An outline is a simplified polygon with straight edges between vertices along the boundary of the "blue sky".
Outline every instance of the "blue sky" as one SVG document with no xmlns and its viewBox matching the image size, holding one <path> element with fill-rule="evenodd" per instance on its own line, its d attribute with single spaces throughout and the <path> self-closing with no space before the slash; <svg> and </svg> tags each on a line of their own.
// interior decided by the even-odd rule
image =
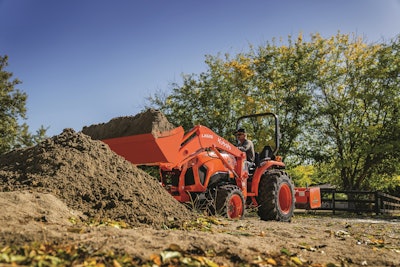
<svg viewBox="0 0 400 267">
<path fill-rule="evenodd" d="M 400 0 L 338 0 L 334 1 L 314 0 L 196 0 L 35 0 L 0 0 L 0 56 L 9 55 L 9 65 L 7 69 L 23 82 L 18 88 L 28 94 L 27 107 L 27 121 L 33 133 L 42 125 L 48 128 L 48 136 L 59 134 L 65 128 L 73 128 L 78 132 L 85 126 L 109 121 L 113 117 L 135 115 L 143 109 L 146 97 L 155 92 L 168 90 L 170 82 L 181 82 L 181 74 L 198 73 L 206 70 L 205 55 L 234 54 L 247 51 L 250 45 L 259 46 L 275 37 L 286 39 L 288 35 L 296 36 L 301 31 L 305 37 L 317 32 L 326 38 L 337 33 L 354 33 L 365 38 L 367 42 L 378 42 L 390 40 L 400 34 Z"/>
</svg>

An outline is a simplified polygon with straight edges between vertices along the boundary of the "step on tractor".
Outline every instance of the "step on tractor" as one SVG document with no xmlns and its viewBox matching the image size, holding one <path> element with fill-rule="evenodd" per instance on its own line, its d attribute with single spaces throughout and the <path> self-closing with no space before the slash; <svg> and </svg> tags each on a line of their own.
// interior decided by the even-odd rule
<svg viewBox="0 0 400 267">
<path fill-rule="evenodd" d="M 237 120 L 237 129 L 241 127 L 252 128 L 256 136 L 250 136 L 256 148 L 263 148 L 256 152 L 254 162 L 246 162 L 246 154 L 237 148 L 232 141 L 228 141 L 205 126 L 197 125 L 187 132 L 180 126 L 169 131 L 156 134 L 150 133 L 120 137 L 102 140 L 115 152 L 136 165 L 155 165 L 159 167 L 160 183 L 175 199 L 209 215 L 221 215 L 232 219 L 243 218 L 246 209 L 257 211 L 259 218 L 265 220 L 290 221 L 295 208 L 315 209 L 321 206 L 320 192 L 318 187 L 296 188 L 286 171 L 281 157 L 277 155 L 280 137 L 278 116 L 272 113 L 263 113 L 243 116 Z M 267 126 L 260 125 L 266 122 Z"/>
</svg>

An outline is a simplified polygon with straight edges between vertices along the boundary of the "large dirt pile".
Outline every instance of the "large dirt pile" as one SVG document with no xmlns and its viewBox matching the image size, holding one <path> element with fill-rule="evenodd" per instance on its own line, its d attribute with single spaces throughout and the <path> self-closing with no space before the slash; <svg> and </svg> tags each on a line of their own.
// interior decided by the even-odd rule
<svg viewBox="0 0 400 267">
<path fill-rule="evenodd" d="M 66 203 L 68 207 L 81 212 L 91 218 L 103 218 L 115 220 L 122 220 L 133 226 L 146 224 L 157 227 L 177 225 L 191 218 L 192 213 L 174 199 L 159 185 L 158 181 L 110 150 L 108 146 L 102 142 L 93 140 L 88 136 L 82 133 L 78 133 L 71 129 L 65 129 L 61 134 L 48 139 L 33 147 L 21 150 L 16 150 L 0 156 L 0 192 L 27 190 L 52 194 Z M 155 125 L 149 119 L 141 124 Z"/>
<path fill-rule="evenodd" d="M 132 135 L 152 133 L 156 138 L 160 132 L 171 130 L 176 127 L 168 121 L 164 114 L 156 110 L 152 109 L 149 109 L 145 111 L 134 116 L 129 116 L 113 118 L 109 122 L 97 124 L 89 126 L 83 127 L 82 132 L 90 137 L 95 140 L 99 140 Z"/>
</svg>

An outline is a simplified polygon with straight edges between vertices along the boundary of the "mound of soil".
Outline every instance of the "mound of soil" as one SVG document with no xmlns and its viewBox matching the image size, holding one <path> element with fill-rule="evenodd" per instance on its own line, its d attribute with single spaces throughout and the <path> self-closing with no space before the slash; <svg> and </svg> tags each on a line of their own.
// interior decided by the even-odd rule
<svg viewBox="0 0 400 267">
<path fill-rule="evenodd" d="M 152 109 L 149 109 L 145 111 L 134 116 L 129 116 L 113 118 L 109 122 L 83 127 L 82 132 L 90 137 L 95 140 L 100 140 L 133 135 L 142 134 L 152 133 L 156 138 L 161 132 L 172 130 L 176 127 L 168 121 L 164 114 L 156 110 Z"/>
<path fill-rule="evenodd" d="M 92 140 L 89 136 L 71 129 L 65 129 L 61 134 L 48 139 L 33 147 L 21 150 L 16 150 L 0 156 L 0 192 L 6 192 L 26 190 L 51 194 L 63 201 L 71 209 L 81 211 L 83 215 L 92 218 L 105 218 L 113 220 L 122 220 L 131 226 L 148 225 L 158 228 L 165 226 L 177 226 L 192 218 L 192 213 L 183 205 L 170 196 L 160 185 L 157 180 L 110 150 L 108 146 L 100 141 Z M 170 124 L 159 113 L 152 111 L 135 116 L 133 125 L 125 128 L 124 133 L 133 132 L 133 126 L 140 127 L 139 131 L 148 131 L 150 126 L 152 131 L 157 131 L 157 125 L 164 127 Z M 121 122 L 125 120 L 114 120 Z"/>
</svg>

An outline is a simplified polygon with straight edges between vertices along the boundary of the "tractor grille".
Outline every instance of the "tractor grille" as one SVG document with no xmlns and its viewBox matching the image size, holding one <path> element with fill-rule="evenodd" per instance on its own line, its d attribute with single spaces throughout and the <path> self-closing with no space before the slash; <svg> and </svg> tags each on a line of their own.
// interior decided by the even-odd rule
<svg viewBox="0 0 400 267">
<path fill-rule="evenodd" d="M 178 186 L 179 181 L 180 171 L 178 170 L 174 170 L 170 171 L 163 171 L 161 172 L 162 176 L 162 184 L 167 185 Z"/>
<path fill-rule="evenodd" d="M 188 168 L 185 174 L 185 186 L 194 185 L 195 183 L 194 179 L 193 168 Z"/>
<path fill-rule="evenodd" d="M 198 169 L 199 177 L 200 181 L 202 185 L 204 185 L 206 176 L 207 174 L 207 168 L 203 165 Z"/>
</svg>

